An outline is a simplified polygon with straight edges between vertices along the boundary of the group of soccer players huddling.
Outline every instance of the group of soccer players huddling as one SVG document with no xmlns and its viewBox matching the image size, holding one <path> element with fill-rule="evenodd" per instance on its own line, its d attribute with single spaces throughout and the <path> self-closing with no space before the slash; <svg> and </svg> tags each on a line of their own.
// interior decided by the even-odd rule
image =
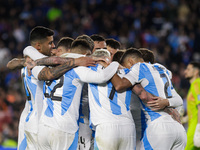
<svg viewBox="0 0 200 150">
<path fill-rule="evenodd" d="M 124 50 L 120 50 L 120 43 L 113 39 L 106 39 L 99 35 L 95 34 L 91 36 L 85 35 L 81 35 L 74 39 L 70 37 L 62 37 L 55 46 L 53 39 L 54 32 L 50 29 L 42 26 L 37 26 L 31 30 L 29 37 L 30 43 L 23 51 L 24 58 L 19 59 L 15 58 L 10 61 L 7 66 L 11 69 L 21 68 L 22 79 L 27 97 L 24 109 L 21 115 L 19 123 L 18 150 L 90 150 L 94 149 L 105 150 L 149 150 L 153 149 L 158 150 L 183 150 L 187 143 L 186 132 L 181 124 L 178 109 L 183 103 L 182 99 L 173 87 L 171 80 L 172 74 L 169 70 L 159 63 L 155 63 L 153 51 L 143 48 L 128 48 Z"/>
</svg>

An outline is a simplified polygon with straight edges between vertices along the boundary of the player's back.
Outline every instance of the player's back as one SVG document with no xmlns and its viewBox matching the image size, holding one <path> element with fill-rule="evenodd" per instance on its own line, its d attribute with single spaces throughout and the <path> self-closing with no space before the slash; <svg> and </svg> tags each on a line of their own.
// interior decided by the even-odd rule
<svg viewBox="0 0 200 150">
<path fill-rule="evenodd" d="M 91 120 L 93 125 L 95 126 L 102 123 L 108 123 L 112 122 L 119 123 L 127 122 L 127 121 L 132 123 L 133 122 L 129 107 L 131 98 L 131 90 L 129 89 L 123 92 L 116 92 L 111 82 L 109 80 L 107 83 L 99 84 L 90 84 L 88 85 L 89 93 L 89 98 L 90 114 L 90 118 Z M 100 71 L 104 68 L 100 65 L 95 66 L 97 67 L 91 67 L 92 70 L 96 71 Z M 121 70 L 118 74 L 121 76 L 125 75 L 125 71 Z"/>
<path fill-rule="evenodd" d="M 166 149 L 164 150 L 173 149 L 184 149 L 186 142 L 185 130 L 181 124 L 174 120 L 172 118 L 169 114 L 161 110 L 159 111 L 153 111 L 142 102 L 141 102 L 143 106 L 144 112 L 148 121 L 147 122 L 148 125 L 145 131 L 140 149 Z M 147 91 L 156 96 L 158 96 L 164 98 L 170 98 L 174 95 L 172 95 L 172 91 L 173 87 L 170 78 L 170 73 L 166 68 L 161 65 L 157 64 L 153 64 L 141 63 L 140 66 L 140 71 L 139 75 L 142 81 L 142 77 L 144 79 L 141 83 L 141 84 Z"/>
<path fill-rule="evenodd" d="M 162 97 L 164 98 L 168 98 L 172 97 L 171 90 L 173 87 L 171 83 L 168 70 L 162 66 L 158 64 L 154 64 L 142 63 L 140 64 L 139 73 L 139 80 L 142 80 L 141 84 L 145 89 L 146 90 L 150 93 L 156 96 Z"/>
<path fill-rule="evenodd" d="M 172 97 L 172 93 L 171 91 L 173 88 L 170 78 L 170 74 L 168 70 L 164 67 L 161 65 L 157 64 L 141 63 L 136 63 L 131 69 L 131 77 L 132 77 L 134 82 L 137 83 L 141 83 L 141 84 L 147 92 L 151 93 L 152 95 L 164 98 L 168 98 Z M 147 124 L 163 115 L 170 115 L 162 111 L 152 111 L 145 103 L 141 101 L 143 108 L 143 110 L 148 121 L 147 120 Z"/>
<path fill-rule="evenodd" d="M 46 81 L 44 85 L 44 96 L 45 94 L 44 102 L 44 106 L 42 118 L 43 122 L 47 125 L 65 132 L 71 133 L 75 133 L 77 131 L 78 127 L 77 121 L 79 116 L 79 110 L 80 100 L 83 83 L 79 80 L 79 76 L 76 73 L 74 69 L 71 69 L 71 70 L 67 72 L 62 76 L 59 79 L 51 81 Z"/>
</svg>

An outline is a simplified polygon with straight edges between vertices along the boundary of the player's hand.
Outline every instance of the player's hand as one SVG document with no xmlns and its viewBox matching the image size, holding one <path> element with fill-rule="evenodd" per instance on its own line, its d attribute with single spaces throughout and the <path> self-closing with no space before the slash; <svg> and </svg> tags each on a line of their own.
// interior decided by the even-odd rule
<svg viewBox="0 0 200 150">
<path fill-rule="evenodd" d="M 198 147 L 199 149 L 200 145 L 200 123 L 198 123 L 195 130 L 194 139 L 193 137 L 194 146 Z"/>
<path fill-rule="evenodd" d="M 31 74 L 31 70 L 36 66 L 36 62 L 31 59 L 28 57 L 27 59 L 26 57 L 25 66 L 27 66 L 28 73 L 29 77 Z"/>
<path fill-rule="evenodd" d="M 96 63 L 100 64 L 104 67 L 106 68 L 111 62 L 111 59 L 108 57 L 93 57 L 95 56 L 91 57 L 96 61 Z"/>
<path fill-rule="evenodd" d="M 118 69 L 125 69 L 125 67 L 120 64 L 119 65 Z"/>
<path fill-rule="evenodd" d="M 79 57 L 81 58 L 76 58 L 75 60 L 75 64 L 78 66 L 95 66 L 96 64 L 96 62 L 93 58 L 89 57 Z"/>
<path fill-rule="evenodd" d="M 164 109 L 165 107 L 169 106 L 169 103 L 167 99 L 164 99 L 160 97 L 153 97 L 153 99 L 152 97 L 153 101 L 149 101 L 147 102 L 147 106 L 151 107 L 151 109 L 155 111 L 158 110 Z"/>
<path fill-rule="evenodd" d="M 176 109 L 167 107 L 164 109 L 164 112 L 168 113 L 170 116 L 171 114 L 171 116 L 173 119 L 181 124 L 181 118 L 179 113 Z"/>
</svg>

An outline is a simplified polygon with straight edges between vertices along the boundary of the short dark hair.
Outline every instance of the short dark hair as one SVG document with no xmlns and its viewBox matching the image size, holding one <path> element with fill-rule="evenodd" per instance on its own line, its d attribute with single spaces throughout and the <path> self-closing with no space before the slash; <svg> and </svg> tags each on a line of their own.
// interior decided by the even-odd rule
<svg viewBox="0 0 200 150">
<path fill-rule="evenodd" d="M 73 38 L 69 37 L 64 37 L 62 38 L 58 41 L 56 48 L 57 46 L 57 48 L 61 46 L 62 46 L 66 48 L 66 49 L 70 49 L 71 47 L 71 45 L 74 40 Z"/>
<path fill-rule="evenodd" d="M 30 42 L 31 43 L 37 40 L 43 40 L 47 38 L 49 36 L 53 36 L 54 35 L 54 31 L 48 28 L 41 26 L 37 26 L 31 30 L 29 38 Z"/>
<path fill-rule="evenodd" d="M 145 62 L 150 62 L 152 64 L 156 63 L 155 62 L 155 58 L 154 54 L 151 50 L 144 48 L 140 48 L 138 49 L 142 54 L 142 56 Z"/>
<path fill-rule="evenodd" d="M 195 68 L 199 70 L 200 70 L 200 63 L 195 61 L 193 61 L 188 64 L 190 64 Z"/>
<path fill-rule="evenodd" d="M 105 38 L 103 36 L 96 34 L 91 35 L 90 37 L 93 41 L 97 41 L 102 42 L 100 41 L 105 41 Z"/>
<path fill-rule="evenodd" d="M 123 55 L 125 52 L 125 51 L 120 50 L 116 52 L 113 56 L 113 60 L 111 61 L 116 61 L 120 63 L 121 63 L 121 59 Z"/>
<path fill-rule="evenodd" d="M 90 45 L 86 40 L 82 39 L 77 39 L 73 41 L 71 46 L 71 50 L 72 52 L 76 51 L 81 52 L 79 53 L 85 52 L 89 50 L 90 50 Z"/>
<path fill-rule="evenodd" d="M 117 40 L 110 38 L 111 39 L 106 39 L 106 45 L 109 46 L 114 49 L 120 49 L 121 45 L 120 42 L 117 41 Z"/>
<path fill-rule="evenodd" d="M 130 57 L 143 58 L 141 53 L 138 49 L 134 48 L 131 48 L 127 49 L 127 50 L 123 55 L 121 59 L 121 64 L 123 64 L 126 58 Z"/>
<path fill-rule="evenodd" d="M 83 39 L 87 41 L 90 45 L 90 47 L 91 53 L 94 48 L 94 41 L 91 39 L 93 38 L 91 38 L 87 35 L 83 34 L 85 35 L 81 35 L 76 38 L 77 39 Z"/>
</svg>

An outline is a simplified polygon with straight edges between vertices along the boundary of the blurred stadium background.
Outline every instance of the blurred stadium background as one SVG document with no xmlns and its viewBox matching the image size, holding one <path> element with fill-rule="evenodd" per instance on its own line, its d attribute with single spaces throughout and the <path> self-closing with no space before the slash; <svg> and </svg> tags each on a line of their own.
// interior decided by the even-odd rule
<svg viewBox="0 0 200 150">
<path fill-rule="evenodd" d="M 185 102 L 185 100 L 189 84 L 184 78 L 184 70 L 187 64 L 192 60 L 200 61 L 200 0 L 136 0 L 7 0 L 5 1 L 1 0 L 0 3 L 0 87 L 0 145 L 11 147 L 16 147 L 18 131 L 18 123 L 21 112 L 24 106 L 25 96 L 21 83 L 20 75 L 20 71 L 11 71 L 6 68 L 7 61 L 15 57 L 22 57 L 22 51 L 29 44 L 28 37 L 30 30 L 35 26 L 40 25 L 51 28 L 55 31 L 55 44 L 62 36 L 69 36 L 75 38 L 79 35 L 84 34 L 90 35 L 95 34 L 99 34 L 107 38 L 114 38 L 122 43 L 122 49 L 130 47 L 134 47 L 138 48 L 143 47 L 151 49 L 154 53 L 158 62 L 164 65 L 173 72 L 173 77 L 172 81 L 174 86 Z"/>
</svg>

